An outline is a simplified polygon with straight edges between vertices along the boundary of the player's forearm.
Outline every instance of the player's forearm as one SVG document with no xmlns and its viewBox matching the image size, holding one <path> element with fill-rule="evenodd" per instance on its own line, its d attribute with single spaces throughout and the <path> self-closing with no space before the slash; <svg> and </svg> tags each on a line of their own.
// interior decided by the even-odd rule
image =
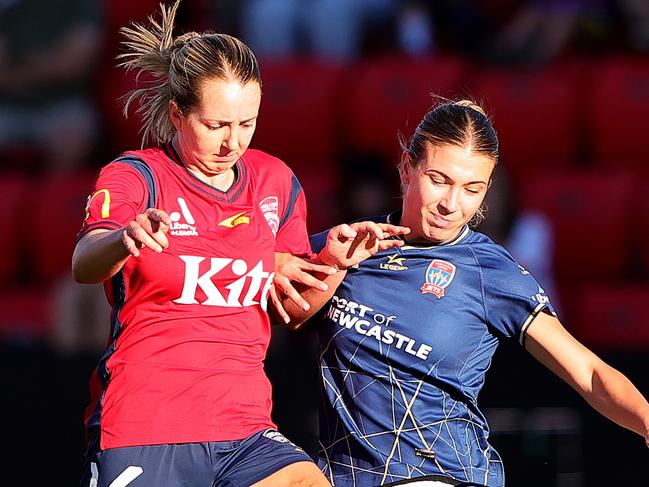
<svg viewBox="0 0 649 487">
<path fill-rule="evenodd" d="M 305 322 L 319 311 L 331 298 L 346 275 L 347 270 L 340 270 L 333 275 L 321 274 L 314 275 L 328 286 L 326 291 L 300 285 L 295 286 L 302 298 L 308 302 L 310 306 L 309 310 L 305 310 L 288 298 L 283 299 L 282 305 L 290 318 L 290 322 L 285 325 L 294 330 L 299 329 Z"/>
<path fill-rule="evenodd" d="M 646 437 L 649 426 L 649 404 L 638 390 L 622 373 L 602 362 L 593 371 L 591 388 L 582 394 L 591 406 L 616 423 L 641 435 Z"/>
<path fill-rule="evenodd" d="M 72 259 L 72 272 L 75 280 L 80 283 L 98 283 L 110 278 L 120 270 L 130 255 L 122 239 L 123 228 L 114 231 L 99 230 L 84 236 L 77 244 Z"/>
</svg>

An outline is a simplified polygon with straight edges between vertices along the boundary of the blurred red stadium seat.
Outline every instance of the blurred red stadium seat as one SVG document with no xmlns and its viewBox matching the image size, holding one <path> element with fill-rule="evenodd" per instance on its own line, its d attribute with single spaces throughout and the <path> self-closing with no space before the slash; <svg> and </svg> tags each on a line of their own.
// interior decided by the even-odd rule
<svg viewBox="0 0 649 487">
<path fill-rule="evenodd" d="M 551 162 L 554 167 L 569 167 L 577 155 L 580 147 L 580 127 L 579 66 L 571 64 L 552 68 L 526 69 L 483 69 L 477 76 L 474 85 L 474 93 L 492 119 L 499 137 L 501 159 L 512 176 L 518 181 L 537 168 L 541 162 L 546 169 Z"/>
<path fill-rule="evenodd" d="M 30 220 L 31 230 L 30 246 L 33 250 L 33 258 L 36 275 L 40 281 L 48 281 L 70 271 L 72 253 L 76 237 L 80 229 L 84 216 L 84 210 L 87 197 L 92 190 L 92 186 L 95 175 L 90 171 L 81 171 L 73 173 L 52 174 L 45 178 L 34 191 L 33 200 L 34 209 L 32 219 Z"/>
<path fill-rule="evenodd" d="M 4 257 L 0 261 L 0 282 L 4 288 L 17 278 L 17 274 L 21 267 L 22 246 L 27 239 L 25 239 L 24 227 L 26 210 L 26 204 L 31 186 L 27 176 L 19 174 L 3 174 L 0 178 L 0 195 L 2 195 L 3 203 L 0 207 L 0 220 L 6 230 L 0 240 L 0 254 Z"/>
<path fill-rule="evenodd" d="M 554 227 L 555 249 L 554 267 L 559 286 L 563 288 L 567 283 L 590 282 L 613 282 L 627 276 L 631 259 L 634 216 L 628 209 L 633 207 L 635 184 L 632 172 L 608 169 L 584 171 L 571 170 L 557 171 L 546 171 L 524 181 L 520 193 L 520 204 L 522 208 L 536 209 L 547 215 Z"/>
<path fill-rule="evenodd" d="M 281 158 L 291 167 L 313 164 L 312 160 L 333 157 L 336 151 L 339 126 L 339 92 L 342 70 L 340 66 L 313 59 L 280 61 L 265 63 L 261 68 L 264 94 L 262 98 L 259 118 L 252 146 Z"/>
<path fill-rule="evenodd" d="M 647 162 L 646 140 L 647 136 L 647 113 L 649 113 L 649 57 L 629 58 L 622 57 L 606 59 L 592 64 L 588 72 L 588 90 L 585 95 L 588 101 L 586 111 L 588 126 L 587 126 L 594 159 L 637 160 Z"/>
<path fill-rule="evenodd" d="M 414 60 L 401 56 L 362 60 L 355 66 L 350 74 L 347 90 L 343 103 L 345 109 L 342 120 L 348 125 L 344 135 L 348 146 L 361 153 L 378 155 L 391 165 L 399 160 L 400 151 L 397 135 L 400 131 L 406 138 L 411 136 L 420 120 L 435 102 L 432 95 L 455 98 L 464 92 L 464 83 L 467 66 L 464 60 L 453 57 L 438 57 Z"/>
<path fill-rule="evenodd" d="M 306 196 L 308 212 L 307 217 L 308 230 L 310 234 L 317 233 L 340 223 L 339 199 L 340 183 L 340 169 L 334 160 L 320 160 L 310 165 L 297 167 L 294 171 L 302 186 Z"/>
<path fill-rule="evenodd" d="M 158 0 L 140 0 L 136 1 L 128 0 L 101 0 L 103 10 L 104 40 L 104 48 L 108 57 L 113 58 L 118 48 L 119 38 L 119 29 L 130 24 L 132 22 L 144 23 L 151 14 L 160 19 L 160 3 L 171 3 Z"/>
<path fill-rule="evenodd" d="M 17 290 L 1 293 L 0 298 L 0 338 L 5 339 L 45 338 L 49 333 L 51 322 L 50 315 L 51 295 L 39 287 L 34 289 Z"/>
<path fill-rule="evenodd" d="M 160 19 L 160 0 L 140 0 L 136 2 L 129 0 L 102 0 L 104 16 L 103 21 L 104 32 L 101 59 L 97 68 L 96 99 L 97 105 L 103 118 L 105 143 L 110 147 L 112 154 L 117 154 L 125 150 L 140 147 L 139 131 L 141 127 L 139 117 L 135 115 L 136 105 L 131 109 L 128 120 L 123 117 L 120 98 L 135 87 L 135 72 L 126 73 L 123 68 L 117 68 L 116 55 L 120 52 L 119 43 L 122 39 L 118 29 L 127 26 L 132 22 L 145 23 L 148 17 L 153 14 L 155 18 Z"/>
<path fill-rule="evenodd" d="M 612 351 L 629 350 L 649 350 L 649 314 L 646 310 L 649 299 L 649 286 L 643 286 L 626 284 L 618 286 L 612 285 L 590 286 L 575 294 L 574 317 L 570 324 L 570 331 L 588 346 L 598 350 Z"/>
</svg>

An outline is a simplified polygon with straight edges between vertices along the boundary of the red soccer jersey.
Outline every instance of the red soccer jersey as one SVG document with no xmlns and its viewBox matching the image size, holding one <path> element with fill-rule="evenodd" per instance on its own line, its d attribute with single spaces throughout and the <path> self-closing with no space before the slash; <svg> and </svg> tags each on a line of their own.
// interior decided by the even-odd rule
<svg viewBox="0 0 649 487">
<path fill-rule="evenodd" d="M 104 284 L 113 309 L 110 345 L 97 370 L 93 398 L 86 420 L 90 434 L 100 433 L 100 449 L 139 445 L 215 441 L 240 439 L 272 425 L 271 417 L 271 388 L 262 368 L 270 336 L 269 320 L 265 311 L 269 289 L 272 283 L 275 251 L 306 255 L 311 252 L 307 237 L 305 197 L 294 175 L 283 162 L 259 151 L 248 150 L 236 165 L 236 183 L 224 193 L 198 180 L 184 166 L 169 144 L 160 148 L 129 152 L 124 160 L 111 162 L 101 171 L 88 204 L 82 235 L 95 228 L 118 229 L 145 210 L 150 193 L 156 193 L 155 207 L 167 211 L 173 223 L 168 233 L 169 247 L 160 254 L 144 248 L 138 258 L 130 257 L 116 276 Z M 141 158 L 151 170 L 150 181 L 135 167 L 142 164 L 128 156 Z"/>
</svg>

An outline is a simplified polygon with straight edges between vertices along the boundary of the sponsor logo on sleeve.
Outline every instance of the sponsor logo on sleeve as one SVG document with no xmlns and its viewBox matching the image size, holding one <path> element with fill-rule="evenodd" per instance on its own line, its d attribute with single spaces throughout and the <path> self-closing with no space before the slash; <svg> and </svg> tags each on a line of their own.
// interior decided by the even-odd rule
<svg viewBox="0 0 649 487">
<path fill-rule="evenodd" d="M 85 219 L 87 220 L 90 216 L 90 209 L 92 204 L 96 197 L 103 196 L 103 200 L 100 207 L 101 217 L 103 219 L 107 219 L 110 215 L 110 210 L 111 198 L 110 193 L 108 189 L 99 189 L 92 194 L 88 197 L 85 209 Z"/>
<path fill-rule="evenodd" d="M 532 299 L 537 302 L 541 304 L 549 304 L 550 301 L 549 298 L 542 287 L 539 286 L 538 291 L 538 293 L 533 296 Z"/>
<path fill-rule="evenodd" d="M 438 259 L 432 260 L 427 269 L 425 277 L 426 281 L 420 289 L 422 294 L 434 294 L 438 299 L 445 296 L 445 290 L 450 284 L 455 276 L 456 270 L 456 266 L 446 261 Z"/>
</svg>

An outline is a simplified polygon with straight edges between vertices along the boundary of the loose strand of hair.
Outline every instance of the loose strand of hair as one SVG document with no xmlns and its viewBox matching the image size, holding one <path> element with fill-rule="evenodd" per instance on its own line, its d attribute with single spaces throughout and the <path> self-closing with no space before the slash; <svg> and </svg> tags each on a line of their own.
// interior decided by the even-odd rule
<svg viewBox="0 0 649 487">
<path fill-rule="evenodd" d="M 154 139 L 158 143 L 167 141 L 173 131 L 166 112 L 170 98 L 168 87 L 169 70 L 171 61 L 172 49 L 174 47 L 173 30 L 176 12 L 181 0 L 177 0 L 170 8 L 160 3 L 161 15 L 161 22 L 157 21 L 152 14 L 148 19 L 150 25 L 148 28 L 140 24 L 134 23 L 129 27 L 121 27 L 120 32 L 124 38 L 122 44 L 126 51 L 116 56 L 120 62 L 117 66 L 125 68 L 127 72 L 133 69 L 137 70 L 135 80 L 137 84 L 146 83 L 146 86 L 133 89 L 121 98 L 124 116 L 128 118 L 128 112 L 132 103 L 139 99 L 140 105 L 136 112 L 142 117 L 143 126 L 140 132 L 142 136 L 142 148 L 149 140 Z M 145 81 L 141 78 L 146 74 L 153 76 L 153 81 Z"/>
</svg>

